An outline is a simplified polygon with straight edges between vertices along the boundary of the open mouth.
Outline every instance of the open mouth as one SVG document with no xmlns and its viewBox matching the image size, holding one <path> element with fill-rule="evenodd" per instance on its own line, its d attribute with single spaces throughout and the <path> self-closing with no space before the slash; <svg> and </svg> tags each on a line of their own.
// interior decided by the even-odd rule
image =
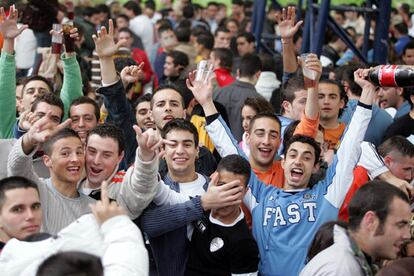
<svg viewBox="0 0 414 276">
<path fill-rule="evenodd" d="M 186 158 L 173 158 L 173 161 L 178 164 L 185 164 L 183 163 L 187 162 L 188 159 Z"/>
<path fill-rule="evenodd" d="M 72 167 L 69 167 L 68 166 L 67 171 L 72 174 L 76 174 L 79 173 L 80 169 L 80 166 L 70 166 Z"/>
<path fill-rule="evenodd" d="M 258 149 L 260 153 L 263 157 L 270 157 L 272 153 L 272 149 L 268 148 L 260 147 L 262 148 L 258 148 Z"/>
<path fill-rule="evenodd" d="M 302 169 L 297 168 L 293 168 L 290 172 L 292 180 L 297 181 L 298 181 L 302 178 L 303 174 L 304 173 Z"/>
<path fill-rule="evenodd" d="M 89 170 L 92 174 L 97 175 L 103 171 L 102 169 L 94 168 L 95 167 L 90 167 L 90 170 Z"/>
</svg>

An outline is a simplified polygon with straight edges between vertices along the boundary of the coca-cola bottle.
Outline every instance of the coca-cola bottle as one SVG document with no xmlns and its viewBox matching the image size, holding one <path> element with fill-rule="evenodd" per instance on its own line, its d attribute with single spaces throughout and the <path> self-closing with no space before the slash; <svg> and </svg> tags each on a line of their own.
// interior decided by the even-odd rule
<svg viewBox="0 0 414 276">
<path fill-rule="evenodd" d="M 396 65 L 380 65 L 371 69 L 369 73 L 368 79 L 374 84 L 378 86 L 387 87 L 407 87 L 414 86 L 414 66 Z"/>
<path fill-rule="evenodd" d="M 74 27 L 74 12 L 70 10 L 69 10 L 67 14 L 67 18 L 64 19 L 62 23 L 63 35 L 65 46 L 66 53 L 67 52 L 73 52 L 75 51 L 75 47 L 74 40 L 70 37 L 71 33 L 71 31 Z"/>
</svg>

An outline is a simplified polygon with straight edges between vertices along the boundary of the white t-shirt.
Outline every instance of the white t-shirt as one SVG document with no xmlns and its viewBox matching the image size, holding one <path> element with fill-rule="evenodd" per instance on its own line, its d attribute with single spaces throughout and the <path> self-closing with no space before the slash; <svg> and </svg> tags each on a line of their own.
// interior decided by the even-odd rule
<svg viewBox="0 0 414 276">
<path fill-rule="evenodd" d="M 203 188 L 204 184 L 206 183 L 205 178 L 201 175 L 197 173 L 197 179 L 191 182 L 179 183 L 180 191 L 180 193 L 184 194 L 190 197 L 194 197 L 203 195 L 206 192 Z M 192 234 L 194 229 L 192 224 L 191 223 L 187 225 L 187 236 L 189 240 L 191 240 Z"/>
</svg>

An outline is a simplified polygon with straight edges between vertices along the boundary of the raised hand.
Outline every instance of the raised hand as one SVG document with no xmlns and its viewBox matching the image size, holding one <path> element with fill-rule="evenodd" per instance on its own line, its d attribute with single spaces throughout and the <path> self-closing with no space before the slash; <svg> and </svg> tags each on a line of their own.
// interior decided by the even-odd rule
<svg viewBox="0 0 414 276">
<path fill-rule="evenodd" d="M 29 110 L 25 110 L 27 111 L 22 112 L 19 119 L 19 127 L 21 130 L 28 131 L 37 120 L 38 119 L 36 115 L 32 112 Z"/>
<path fill-rule="evenodd" d="M 103 181 L 101 185 L 101 200 L 96 202 L 95 204 L 91 204 L 89 205 L 98 223 L 101 225 L 106 221 L 116 216 L 122 215 L 126 215 L 126 214 L 125 210 L 121 207 L 114 201 L 110 201 L 109 197 L 108 196 L 108 183 L 107 181 Z"/>
<path fill-rule="evenodd" d="M 299 28 L 303 23 L 302 19 L 301 21 L 296 22 L 296 8 L 294 7 L 288 7 L 287 10 L 284 7 L 281 15 L 276 15 L 276 20 L 278 23 L 281 38 L 284 39 L 292 39 L 295 34 L 299 29 Z"/>
<path fill-rule="evenodd" d="M 56 126 L 56 124 L 50 118 L 51 112 L 50 110 L 47 114 L 35 122 L 29 130 L 25 135 L 26 137 L 26 141 L 33 145 L 38 145 L 48 140 L 52 136 L 61 130 L 69 126 L 71 122 L 71 119 L 68 119 L 60 124 Z"/>
<path fill-rule="evenodd" d="M 186 83 L 187 87 L 191 90 L 195 98 L 201 106 L 202 106 L 210 102 L 212 102 L 213 92 L 213 88 L 212 81 L 214 78 L 214 74 L 211 76 L 205 76 L 204 79 L 198 80 L 196 80 L 196 75 L 197 71 L 194 71 L 189 73 L 187 80 L 186 78 Z"/>
<path fill-rule="evenodd" d="M 142 69 L 144 65 L 144 62 L 143 62 L 138 66 L 134 65 L 130 66 L 127 66 L 123 68 L 120 74 L 122 81 L 125 84 L 134 83 L 145 78 L 145 76 Z"/>
<path fill-rule="evenodd" d="M 144 161 L 148 161 L 152 160 L 157 152 L 157 151 L 164 141 L 161 137 L 158 131 L 154 130 L 155 129 L 150 128 L 143 132 L 142 131 L 140 127 L 136 125 L 133 126 L 133 127 L 136 133 L 136 137 L 139 149 L 140 158 Z M 168 143 L 168 141 L 164 142 Z"/>
<path fill-rule="evenodd" d="M 217 187 L 218 178 L 219 176 L 217 172 L 216 172 L 211 175 L 211 180 L 208 189 L 206 193 L 202 195 L 201 199 L 201 203 L 204 210 L 216 209 L 228 206 L 234 205 L 241 204 L 243 197 L 243 190 L 240 184 L 240 180 L 235 180 Z"/>
<path fill-rule="evenodd" d="M 362 88 L 370 89 L 374 89 L 375 91 L 375 85 L 368 81 L 367 79 L 370 69 L 359 69 L 354 72 L 354 79 L 357 84 Z"/>
<path fill-rule="evenodd" d="M 308 56 L 307 54 L 306 60 L 304 60 L 300 58 L 298 60 L 299 65 L 315 72 L 316 72 L 315 82 L 316 81 L 318 83 L 322 73 L 322 65 L 316 54 L 309 54 Z"/>
<path fill-rule="evenodd" d="M 120 46 L 120 42 L 116 43 L 115 45 L 114 38 L 114 28 L 112 19 L 110 19 L 109 22 L 109 30 L 107 31 L 105 27 L 101 27 L 96 36 L 95 33 L 92 37 L 95 43 L 95 48 L 99 58 L 105 58 L 112 57 L 118 50 Z"/>
<path fill-rule="evenodd" d="M 13 39 L 20 35 L 24 30 L 28 28 L 28 25 L 22 25 L 19 29 L 17 26 L 18 14 L 18 10 L 12 5 L 9 10 L 9 16 L 7 17 L 6 15 L 3 7 L 0 7 L 0 31 L 5 39 Z"/>
</svg>

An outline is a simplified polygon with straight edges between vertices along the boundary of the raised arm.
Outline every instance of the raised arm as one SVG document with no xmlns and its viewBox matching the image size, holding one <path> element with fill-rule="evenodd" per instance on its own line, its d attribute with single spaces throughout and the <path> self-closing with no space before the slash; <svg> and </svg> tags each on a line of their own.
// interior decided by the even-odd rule
<svg viewBox="0 0 414 276">
<path fill-rule="evenodd" d="M 188 79 L 186 80 L 187 86 L 192 92 L 195 98 L 203 108 L 206 118 L 206 129 L 217 150 L 222 157 L 232 154 L 237 154 L 242 156 L 249 161 L 243 150 L 238 145 L 238 143 L 235 139 L 226 123 L 219 114 L 212 100 L 213 91 L 212 78 L 203 80 L 196 80 L 194 72 L 191 72 Z M 248 206 L 251 210 L 255 203 L 256 205 L 256 200 L 255 200 L 264 189 L 265 184 L 259 180 L 252 169 L 249 184 L 253 197 L 249 202 Z"/>
<path fill-rule="evenodd" d="M 125 208 L 132 219 L 137 218 L 150 203 L 155 195 L 159 184 L 158 177 L 158 149 L 162 142 L 160 135 L 154 129 L 148 129 L 143 134 L 141 130 L 138 126 L 134 126 L 136 134 L 136 139 L 139 146 L 136 153 L 136 158 L 134 166 L 130 167 L 127 172 L 121 185 L 117 184 L 113 184 L 112 191 L 117 194 L 110 195 L 117 199 L 117 202 Z"/>
<path fill-rule="evenodd" d="M 368 75 L 369 69 L 358 69 L 354 74 L 355 80 L 362 88 L 362 94 L 356 110 L 352 119 L 342 139 L 341 144 L 332 164 L 328 169 L 327 176 L 323 181 L 328 187 L 327 195 L 324 196 L 335 206 L 339 208 L 341 206 L 347 192 L 353 180 L 353 171 L 359 160 L 361 152 L 360 144 L 362 142 L 372 114 L 372 105 L 375 94 L 375 87 L 365 79 Z"/>
<path fill-rule="evenodd" d="M 103 86 L 96 91 L 104 96 L 104 104 L 114 124 L 123 129 L 125 137 L 125 159 L 128 165 L 133 164 L 135 157 L 135 152 L 137 147 L 137 143 L 135 139 L 135 134 L 133 128 L 132 128 L 136 121 L 135 115 L 125 95 L 125 90 L 122 82 L 116 72 L 113 56 L 119 49 L 119 43 L 115 45 L 114 38 L 113 21 L 109 19 L 109 27 L 108 32 L 105 27 L 101 28 L 97 35 L 93 35 L 93 39 L 95 43 L 96 51 L 100 61 L 101 74 Z"/>
<path fill-rule="evenodd" d="M 322 71 L 322 66 L 319 60 L 315 54 L 309 54 L 306 60 L 307 61 L 301 60 L 300 61 L 301 66 L 318 73 L 317 74 L 315 80 L 315 86 L 307 88 L 307 98 L 304 113 L 301 118 L 300 122 L 296 128 L 294 134 L 300 134 L 309 136 L 315 138 L 318 130 L 319 120 L 319 114 L 320 108 L 318 100 L 318 87 L 319 81 Z"/>
<path fill-rule="evenodd" d="M 9 155 L 7 164 L 8 176 L 23 176 L 38 182 L 38 176 L 34 173 L 32 157 L 36 149 L 40 147 L 44 142 L 56 133 L 70 124 L 70 118 L 56 127 L 49 119 L 51 112 L 49 111 L 46 115 L 34 123 L 27 133 L 16 142 Z"/>
<path fill-rule="evenodd" d="M 105 251 L 102 257 L 102 262 L 104 269 L 104 274 L 108 276 L 123 275 L 146 275 L 148 272 L 148 255 L 143 241 L 141 232 L 130 220 L 125 214 L 125 210 L 114 202 L 109 201 L 107 183 L 105 180 L 101 187 L 101 200 L 94 205 L 90 206 L 97 222 L 101 225 L 100 230 L 103 240 Z"/>
<path fill-rule="evenodd" d="M 278 24 L 282 42 L 283 52 L 283 67 L 284 75 L 283 82 L 287 81 L 288 78 L 285 76 L 296 72 L 298 67 L 293 39 L 294 36 L 299 29 L 303 22 L 303 21 L 296 22 L 296 7 L 288 7 L 287 10 L 285 9 L 282 10 L 282 14 L 276 17 Z"/>
<path fill-rule="evenodd" d="M 21 34 L 28 26 L 24 25 L 19 28 L 17 26 L 18 12 L 13 5 L 10 8 L 8 18 L 5 14 L 4 8 L 0 6 L 0 33 L 2 33 L 4 40 L 2 51 L 0 58 L 0 127 L 0 139 L 11 138 L 13 137 L 13 131 L 16 120 L 16 69 L 14 53 L 14 44 L 15 38 Z"/>
<path fill-rule="evenodd" d="M 64 71 L 63 76 L 63 83 L 61 91 L 60 96 L 64 105 L 64 115 L 63 117 L 65 120 L 68 116 L 68 111 L 71 104 L 73 100 L 82 96 L 83 95 L 82 86 L 83 86 L 81 74 L 80 67 L 77 61 L 76 56 L 74 44 L 74 40 L 78 38 L 78 30 L 74 27 L 71 31 L 70 38 L 64 40 L 65 48 L 65 52 L 62 58 Z"/>
</svg>

